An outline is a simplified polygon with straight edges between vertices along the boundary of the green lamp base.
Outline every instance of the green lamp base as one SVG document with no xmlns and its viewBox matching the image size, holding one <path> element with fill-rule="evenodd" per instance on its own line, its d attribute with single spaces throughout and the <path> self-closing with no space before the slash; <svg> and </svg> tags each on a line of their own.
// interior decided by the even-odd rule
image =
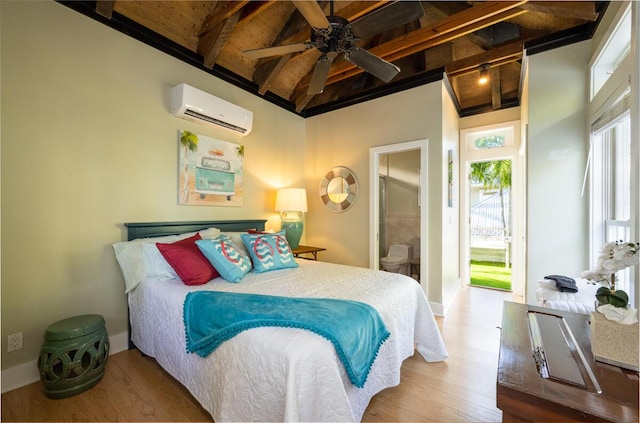
<svg viewBox="0 0 640 423">
<path fill-rule="evenodd" d="M 282 228 L 285 232 L 285 236 L 289 245 L 293 249 L 298 248 L 300 240 L 303 230 L 303 221 L 282 220 Z"/>
</svg>

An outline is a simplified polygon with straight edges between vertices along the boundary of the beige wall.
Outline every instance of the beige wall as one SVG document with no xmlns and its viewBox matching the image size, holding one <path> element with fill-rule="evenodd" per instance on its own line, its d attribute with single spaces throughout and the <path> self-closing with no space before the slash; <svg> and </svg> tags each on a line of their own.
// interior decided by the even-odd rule
<svg viewBox="0 0 640 423">
<path fill-rule="evenodd" d="M 305 156 L 303 119 L 51 1 L 32 2 L 0 2 L 2 55 L 1 179 L 2 183 L 2 369 L 37 359 L 46 325 L 63 318 L 90 312 L 104 315 L 110 335 L 126 332 L 127 320 L 124 284 L 110 244 L 125 239 L 123 222 L 263 218 L 272 217 L 274 188 L 304 184 L 304 164 L 299 158 Z M 245 145 L 244 207 L 177 206 L 178 130 L 185 129 L 208 136 Z M 254 112 L 254 131 L 243 139 L 226 132 L 181 120 L 169 114 L 169 87 L 183 81 Z M 24 332 L 24 349 L 6 354 L 6 334 Z"/>
<path fill-rule="evenodd" d="M 579 275 L 581 271 L 588 268 L 588 243 L 589 237 L 587 196 L 581 197 L 583 179 L 588 151 L 587 116 L 586 110 L 588 103 L 588 62 L 590 54 L 590 40 L 531 56 L 528 60 L 528 91 L 527 190 L 527 217 L 528 223 L 527 246 L 527 302 L 535 303 L 536 281 L 549 274 Z"/>
<path fill-rule="evenodd" d="M 308 243 L 328 248 L 322 257 L 328 261 L 364 267 L 369 267 L 369 151 L 370 147 L 428 138 L 436 143 L 441 139 L 440 83 L 434 83 L 306 119 L 307 145 L 306 182 L 309 195 L 309 210 L 305 230 Z M 352 170 L 358 179 L 359 193 L 354 205 L 347 211 L 336 214 L 324 208 L 317 195 L 319 183 L 323 175 L 334 166 L 344 166 Z"/>
<path fill-rule="evenodd" d="M 307 157 L 306 176 L 308 193 L 317 192 L 318 183 L 327 170 L 335 166 L 347 166 L 357 175 L 359 184 L 359 195 L 353 207 L 345 212 L 336 214 L 325 209 L 318 199 L 310 199 L 306 230 L 307 243 L 327 247 L 322 257 L 329 261 L 364 267 L 369 267 L 369 224 L 370 190 L 368 178 L 369 172 L 369 148 L 422 139 L 429 139 L 427 187 L 429 201 L 428 208 L 428 264 L 428 280 L 422 282 L 427 288 L 427 295 L 436 312 L 443 313 L 459 288 L 457 208 L 446 208 L 446 194 L 447 150 L 453 148 L 457 159 L 458 116 L 442 82 L 437 82 L 371 101 L 311 118 L 306 120 L 307 140 Z"/>
</svg>

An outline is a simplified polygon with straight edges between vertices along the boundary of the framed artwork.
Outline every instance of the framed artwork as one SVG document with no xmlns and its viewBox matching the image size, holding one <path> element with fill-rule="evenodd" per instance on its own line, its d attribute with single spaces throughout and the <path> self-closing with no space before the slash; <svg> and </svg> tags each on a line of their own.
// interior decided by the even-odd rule
<svg viewBox="0 0 640 423">
<path fill-rule="evenodd" d="M 243 170 L 244 146 L 212 138 L 185 130 L 179 131 L 178 190 L 178 205 L 232 206 L 243 206 Z"/>
</svg>

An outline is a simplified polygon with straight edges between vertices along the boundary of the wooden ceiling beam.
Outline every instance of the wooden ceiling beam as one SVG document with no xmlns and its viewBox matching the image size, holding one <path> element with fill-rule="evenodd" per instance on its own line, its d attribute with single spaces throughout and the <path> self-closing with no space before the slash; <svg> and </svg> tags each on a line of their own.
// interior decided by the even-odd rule
<svg viewBox="0 0 640 423">
<path fill-rule="evenodd" d="M 239 11 L 234 14 L 222 22 L 213 30 L 208 32 L 202 37 L 201 36 L 198 46 L 198 51 L 204 58 L 204 64 L 207 68 L 212 69 L 216 62 L 218 56 L 228 41 L 234 29 L 240 18 L 241 12 Z"/>
<path fill-rule="evenodd" d="M 289 53 L 276 60 L 273 60 L 265 64 L 255 71 L 254 76 L 254 82 L 256 82 L 258 86 L 258 90 L 259 94 L 264 95 L 270 88 L 273 82 L 281 70 L 285 66 L 292 56 L 292 53 Z"/>
<path fill-rule="evenodd" d="M 220 2 L 219 6 L 208 16 L 204 20 L 198 35 L 201 39 L 208 33 L 212 31 L 225 20 L 242 10 L 242 8 L 250 2 L 249 0 L 239 0 L 237 1 L 230 1 Z"/>
<path fill-rule="evenodd" d="M 490 77 L 492 100 L 492 106 L 493 110 L 499 110 L 502 106 L 501 99 L 502 95 L 501 88 L 501 82 L 500 71 L 499 67 L 492 67 L 490 70 Z"/>
<path fill-rule="evenodd" d="M 361 17 L 391 2 L 387 0 L 388 1 L 355 1 L 351 3 L 345 7 L 335 12 L 335 15 L 340 16 L 346 19 L 350 22 L 352 22 Z"/>
<path fill-rule="evenodd" d="M 519 41 L 496 48 L 483 53 L 471 56 L 451 62 L 445 66 L 445 71 L 450 78 L 456 77 L 477 71 L 479 66 L 483 64 L 488 64 L 494 67 L 503 64 L 519 60 L 522 58 L 524 47 L 524 40 Z"/>
<path fill-rule="evenodd" d="M 428 14 L 431 19 L 435 19 L 439 21 L 448 17 L 451 14 L 447 14 L 438 7 L 443 5 L 441 2 L 427 2 L 423 4 L 425 11 L 425 16 Z M 472 42 L 484 50 L 487 50 L 492 47 L 490 43 L 483 38 L 475 34 L 469 34 L 468 36 L 471 41 Z M 425 27 L 429 25 L 421 25 Z"/>
<path fill-rule="evenodd" d="M 277 0 L 269 0 L 267 1 L 250 1 L 242 10 L 238 25 L 244 24 L 250 21 L 255 17 L 277 3 Z"/>
<path fill-rule="evenodd" d="M 96 12 L 102 16 L 108 19 L 111 19 L 115 2 L 115 0 L 100 0 L 96 1 Z"/>
<path fill-rule="evenodd" d="M 521 6 L 521 8 L 531 11 L 544 13 L 558 16 L 581 19 L 591 21 L 596 21 L 598 17 L 596 10 L 594 1 L 531 1 Z"/>
<path fill-rule="evenodd" d="M 369 52 L 391 62 L 415 53 L 444 43 L 497 23 L 515 17 L 528 11 L 520 8 L 527 0 L 522 1 L 495 1 L 480 3 L 470 8 L 441 20 L 433 24 L 370 49 Z M 331 84 L 350 77 L 364 71 L 344 59 L 332 66 L 326 84 Z M 307 74 L 300 82 L 294 91 L 305 90 L 311 80 L 311 74 Z"/>
</svg>

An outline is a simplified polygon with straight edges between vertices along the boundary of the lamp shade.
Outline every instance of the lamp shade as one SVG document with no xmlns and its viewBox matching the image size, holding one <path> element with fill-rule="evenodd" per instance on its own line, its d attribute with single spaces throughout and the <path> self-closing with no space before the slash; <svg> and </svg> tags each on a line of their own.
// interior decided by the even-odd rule
<svg viewBox="0 0 640 423">
<path fill-rule="evenodd" d="M 282 212 L 287 212 L 291 211 L 296 212 L 307 212 L 307 203 L 306 190 L 302 188 L 284 188 L 278 190 L 276 196 L 275 211 Z"/>
</svg>

